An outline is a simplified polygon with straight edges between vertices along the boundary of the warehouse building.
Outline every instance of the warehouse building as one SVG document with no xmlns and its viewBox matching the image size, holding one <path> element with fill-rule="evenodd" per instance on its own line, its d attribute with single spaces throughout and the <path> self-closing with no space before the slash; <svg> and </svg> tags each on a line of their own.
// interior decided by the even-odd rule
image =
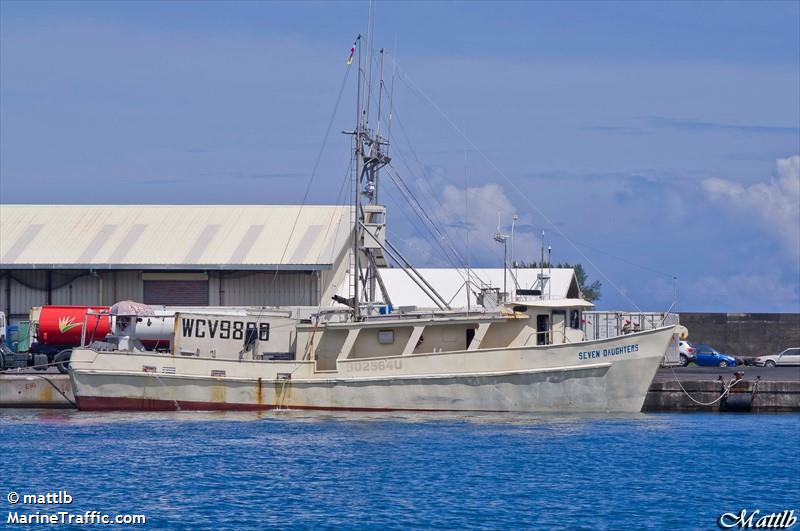
<svg viewBox="0 0 800 531">
<path fill-rule="evenodd" d="M 129 298 L 149 304 L 202 306 L 316 305 L 329 300 L 348 270 L 351 212 L 349 206 L 173 205 L 0 205 L 0 307 L 13 322 L 27 318 L 30 307 L 48 304 L 67 305 L 109 305 Z"/>
</svg>

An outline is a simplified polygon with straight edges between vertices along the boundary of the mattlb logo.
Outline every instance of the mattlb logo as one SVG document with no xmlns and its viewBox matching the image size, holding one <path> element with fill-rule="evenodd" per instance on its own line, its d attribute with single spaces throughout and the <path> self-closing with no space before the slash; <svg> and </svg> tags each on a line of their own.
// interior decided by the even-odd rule
<svg viewBox="0 0 800 531">
<path fill-rule="evenodd" d="M 75 322 L 75 317 L 70 316 L 68 317 L 63 317 L 58 320 L 59 331 L 63 334 L 75 328 L 82 326 L 82 323 Z"/>
</svg>

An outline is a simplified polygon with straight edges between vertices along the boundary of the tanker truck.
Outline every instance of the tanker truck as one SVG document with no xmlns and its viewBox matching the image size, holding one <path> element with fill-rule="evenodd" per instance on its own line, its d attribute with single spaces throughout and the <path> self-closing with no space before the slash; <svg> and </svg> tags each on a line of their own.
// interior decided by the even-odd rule
<svg viewBox="0 0 800 531">
<path fill-rule="evenodd" d="M 38 370 L 46 370 L 54 364 L 60 372 L 66 373 L 72 348 L 104 339 L 112 329 L 114 316 L 108 315 L 109 306 L 65 306 L 49 305 L 32 308 L 30 315 L 30 348 L 25 352 L 13 352 L 6 347 L 0 354 L 0 371 L 15 368 L 32 368 Z M 159 310 L 157 317 L 147 318 L 138 328 L 138 337 L 148 349 L 169 349 L 174 323 L 174 311 Z"/>
<path fill-rule="evenodd" d="M 69 357 L 72 348 L 80 346 L 85 323 L 88 332 L 87 337 L 103 338 L 110 332 L 110 322 L 108 316 L 87 316 L 87 311 L 100 312 L 107 311 L 109 307 L 99 306 L 67 306 L 49 305 L 30 309 L 30 332 L 29 349 L 24 352 L 14 352 L 5 347 L 0 355 L 0 371 L 15 368 L 32 368 L 43 371 L 54 365 L 63 373 L 67 372 Z"/>
</svg>

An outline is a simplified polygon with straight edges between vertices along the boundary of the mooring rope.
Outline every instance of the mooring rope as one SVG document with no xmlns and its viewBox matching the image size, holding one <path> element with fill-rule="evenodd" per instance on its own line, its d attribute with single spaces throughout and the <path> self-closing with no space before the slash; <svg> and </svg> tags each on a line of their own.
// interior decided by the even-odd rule
<svg viewBox="0 0 800 531">
<path fill-rule="evenodd" d="M 721 400 L 730 393 L 730 391 L 735 385 L 743 380 L 743 378 L 737 378 L 733 381 L 726 387 L 721 395 L 714 400 L 710 402 L 702 402 L 697 400 L 693 397 L 689 393 L 684 387 L 674 370 L 674 369 L 671 365 L 670 368 L 675 380 L 678 384 L 681 390 L 690 400 L 699 405 L 705 406 L 709 406 L 713 405 Z"/>
</svg>

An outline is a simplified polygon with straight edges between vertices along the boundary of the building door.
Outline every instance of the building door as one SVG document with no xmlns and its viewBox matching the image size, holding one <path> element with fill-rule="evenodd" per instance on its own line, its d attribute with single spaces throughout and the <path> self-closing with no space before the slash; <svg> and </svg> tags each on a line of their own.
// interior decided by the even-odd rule
<svg viewBox="0 0 800 531">
<path fill-rule="evenodd" d="M 175 306 L 207 306 L 209 302 L 209 284 L 206 274 L 143 274 L 143 299 L 144 304 Z"/>
</svg>

